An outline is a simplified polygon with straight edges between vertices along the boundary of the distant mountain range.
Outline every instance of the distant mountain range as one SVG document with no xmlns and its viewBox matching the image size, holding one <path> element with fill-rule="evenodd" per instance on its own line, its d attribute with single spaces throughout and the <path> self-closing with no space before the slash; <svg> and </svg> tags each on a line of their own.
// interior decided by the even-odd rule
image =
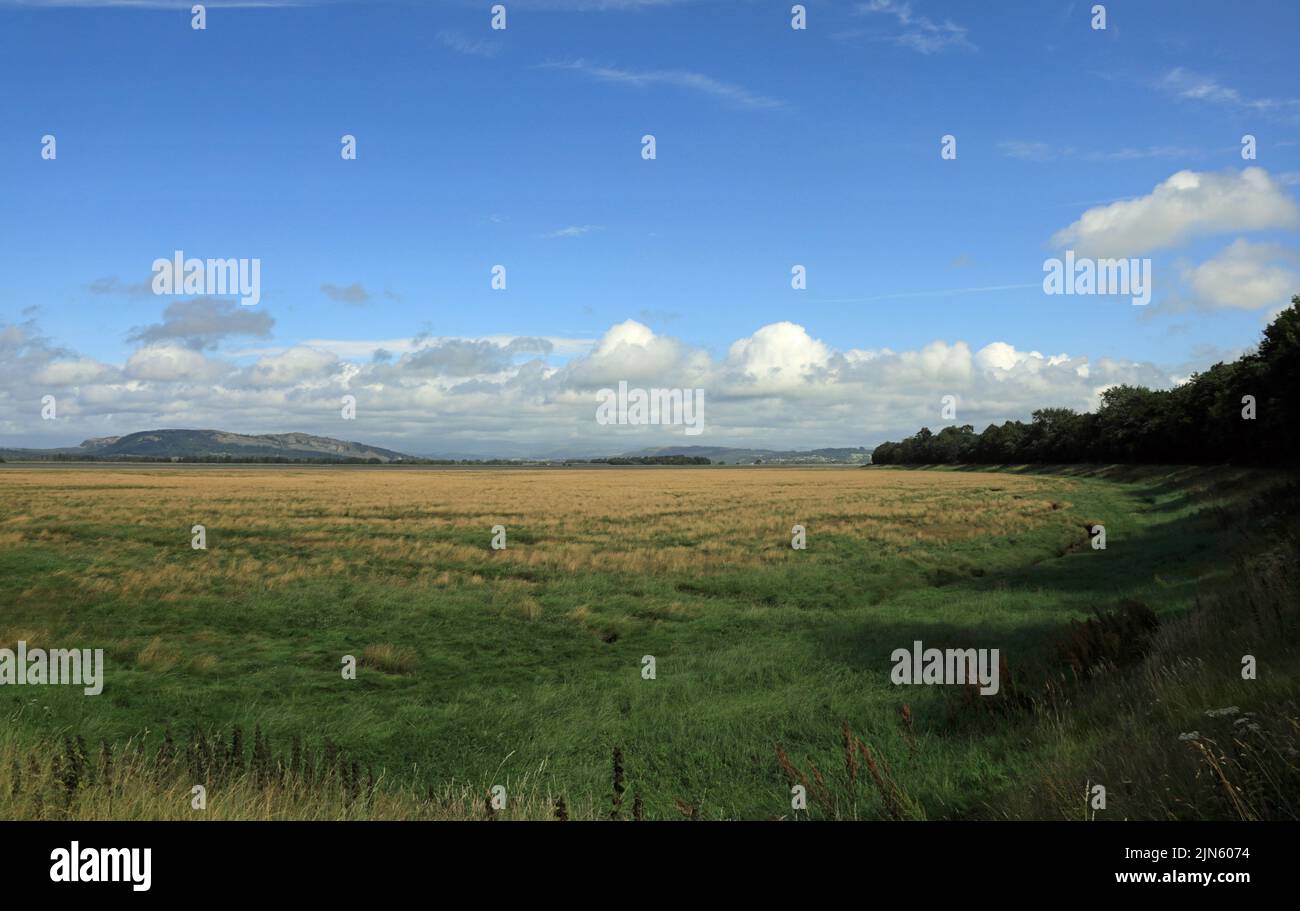
<svg viewBox="0 0 1300 911">
<path fill-rule="evenodd" d="M 276 458 L 321 460 L 376 459 L 384 463 L 412 458 L 395 451 L 353 442 L 302 433 L 247 435 L 217 430 L 164 429 L 133 433 L 125 436 L 88 439 L 76 447 L 53 449 L 0 449 L 0 459 L 37 459 L 90 457 L 95 459 L 168 458 L 217 458 L 228 457 L 240 459 Z"/>
<path fill-rule="evenodd" d="M 158 429 L 121 436 L 89 439 L 74 447 L 46 449 L 0 449 L 0 458 L 7 460 L 125 460 L 140 459 L 163 460 L 242 460 L 283 459 L 325 461 L 376 460 L 380 462 L 419 461 L 423 458 L 369 445 L 302 433 L 248 435 L 218 430 Z M 623 457 L 652 457 L 675 456 L 703 457 L 715 464 L 864 464 L 870 461 L 869 448 L 826 448 L 801 451 L 709 446 L 655 447 L 617 454 Z M 563 462 L 566 458 L 556 456 L 539 458 L 492 459 L 496 461 L 533 462 Z M 459 457 L 442 457 L 485 462 L 493 457 Z"/>
</svg>

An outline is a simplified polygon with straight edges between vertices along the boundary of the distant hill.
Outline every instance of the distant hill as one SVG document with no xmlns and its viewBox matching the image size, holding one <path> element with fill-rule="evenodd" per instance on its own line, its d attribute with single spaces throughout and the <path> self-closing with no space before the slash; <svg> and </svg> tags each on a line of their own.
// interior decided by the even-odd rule
<svg viewBox="0 0 1300 911">
<path fill-rule="evenodd" d="M 847 448 L 823 448 L 804 451 L 788 450 L 752 449 L 732 447 L 697 446 L 682 446 L 645 449 L 621 455 L 631 457 L 677 455 L 708 458 L 715 464 L 751 464 L 759 462 L 766 464 L 867 464 L 870 460 L 871 450 L 863 447 Z"/>
<path fill-rule="evenodd" d="M 570 457 L 556 456 L 521 458 L 470 456 L 421 457 L 360 443 L 301 433 L 290 433 L 250 435 L 218 430 L 161 429 L 85 440 L 77 446 L 48 449 L 0 449 L 0 459 L 12 461 L 35 460 L 167 460 L 212 461 L 229 459 L 236 461 L 280 460 L 412 462 L 555 463 L 568 461 Z M 710 446 L 655 447 L 598 458 L 603 462 L 611 458 L 667 460 L 668 456 L 707 460 L 713 464 L 867 464 L 872 452 L 866 448 L 823 448 L 804 451 Z"/>
<path fill-rule="evenodd" d="M 371 459 L 387 462 L 406 460 L 410 457 L 398 452 L 359 443 L 301 433 L 247 435 L 217 430 L 163 429 L 133 433 L 124 436 L 87 439 L 77 447 L 43 450 L 0 450 L 0 457 L 15 459 L 74 459 L 81 456 L 99 459 L 123 459 L 220 458 L 249 459 L 272 458 L 326 460 Z"/>
</svg>

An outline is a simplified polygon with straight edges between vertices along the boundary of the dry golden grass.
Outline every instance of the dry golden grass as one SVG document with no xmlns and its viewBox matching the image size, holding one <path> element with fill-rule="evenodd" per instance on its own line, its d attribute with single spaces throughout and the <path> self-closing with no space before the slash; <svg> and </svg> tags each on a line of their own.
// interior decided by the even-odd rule
<svg viewBox="0 0 1300 911">
<path fill-rule="evenodd" d="M 412 649 L 387 643 L 379 643 L 366 646 L 363 651 L 359 663 L 364 666 L 374 667 L 391 674 L 403 674 L 413 672 L 418 658 Z"/>
<path fill-rule="evenodd" d="M 198 782 L 182 763 L 160 766 L 154 754 L 133 750 L 134 742 L 117 746 L 110 755 L 90 745 L 84 763 L 71 776 L 65 746 L 56 739 L 23 743 L 8 727 L 0 728 L 0 818 L 19 821 L 28 819 L 217 821 L 228 820 L 470 820 L 492 818 L 507 820 L 555 820 L 557 799 L 543 767 L 500 779 L 508 797 L 506 809 L 488 812 L 489 786 L 452 782 L 433 788 L 414 788 L 393 782 L 381 771 L 372 785 L 366 777 L 350 788 L 336 768 L 308 782 L 300 776 L 275 776 L 269 781 L 260 780 L 251 769 L 219 784 L 210 783 L 205 808 L 195 809 L 192 787 Z M 592 795 L 568 795 L 564 800 L 573 819 L 601 819 L 600 801 Z"/>
<path fill-rule="evenodd" d="M 182 656 L 179 649 L 172 645 L 165 644 L 160 637 L 156 636 L 139 652 L 136 658 L 137 666 L 158 671 L 168 671 L 182 661 Z"/>
<path fill-rule="evenodd" d="M 88 545 L 89 565 L 58 571 L 83 591 L 179 602 L 222 583 L 257 584 L 271 591 L 317 577 L 364 573 L 383 575 L 388 584 L 428 589 L 484 583 L 475 570 L 487 560 L 507 563 L 520 584 L 539 572 L 578 574 L 594 570 L 642 575 L 675 575 L 768 566 L 795 559 L 789 545 L 792 525 L 806 525 L 812 540 L 839 535 L 887 552 L 942 546 L 974 537 L 1017 534 L 1052 520 L 1064 482 L 1001 474 L 865 471 L 858 469 L 436 470 L 97 468 L 52 470 L 9 469 L 0 473 L 0 541 L 20 545 Z M 190 528 L 197 523 L 207 527 L 207 552 L 189 551 Z M 490 550 L 491 527 L 507 526 L 508 549 Z M 534 619 L 542 608 L 534 604 L 520 611 Z"/>
</svg>

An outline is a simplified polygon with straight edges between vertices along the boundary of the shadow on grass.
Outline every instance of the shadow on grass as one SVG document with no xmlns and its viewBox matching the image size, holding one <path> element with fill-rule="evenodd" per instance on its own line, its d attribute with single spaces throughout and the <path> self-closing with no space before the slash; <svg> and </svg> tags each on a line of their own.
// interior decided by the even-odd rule
<svg viewBox="0 0 1300 911">
<path fill-rule="evenodd" d="M 907 621 L 856 614 L 831 628 L 811 631 L 823 656 L 854 668 L 889 671 L 891 652 L 920 639 L 930 648 L 998 648 L 1012 660 L 1012 668 L 1047 663 L 1056 640 L 1071 621 L 1130 599 L 1147 604 L 1162 615 L 1190 609 L 1205 594 L 1230 588 L 1238 554 L 1250 546 L 1247 522 L 1230 522 L 1224 508 L 1244 512 L 1260 502 L 1260 493 L 1280 483 L 1284 475 L 1228 468 L 1160 468 L 1143 466 L 1019 466 L 1000 469 L 1014 473 L 1102 479 L 1126 484 L 1125 497 L 1143 505 L 1131 515 L 1159 513 L 1169 516 L 1142 526 L 1127 518 L 1110 525 L 1106 550 L 1092 550 L 1082 527 L 1078 543 L 1056 556 L 1010 568 L 991 569 L 979 576 L 952 574 L 929 588 L 898 593 L 901 599 L 916 598 L 915 606 L 904 601 L 890 606 L 915 608 Z M 951 611 L 969 603 L 970 622 L 951 618 Z M 1039 617 L 1026 615 L 1026 599 L 1042 603 Z M 1007 611 L 999 613 L 995 599 L 1005 593 Z M 943 470 L 988 471 L 989 467 L 963 466 Z M 923 613 L 931 603 L 944 620 Z"/>
</svg>

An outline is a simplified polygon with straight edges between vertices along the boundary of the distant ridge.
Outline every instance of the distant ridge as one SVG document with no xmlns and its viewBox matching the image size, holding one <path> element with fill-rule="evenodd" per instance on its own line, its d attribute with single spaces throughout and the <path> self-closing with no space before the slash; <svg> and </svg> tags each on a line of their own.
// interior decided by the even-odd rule
<svg viewBox="0 0 1300 911">
<path fill-rule="evenodd" d="M 673 457 L 704 459 L 715 465 L 786 464 L 867 464 L 872 450 L 862 447 L 824 448 L 805 450 L 783 450 L 713 446 L 677 446 L 650 448 L 604 456 L 576 456 L 555 454 L 529 457 L 475 456 L 418 456 L 360 443 L 304 433 L 244 434 L 212 429 L 156 429 L 128 434 L 86 439 L 76 446 L 43 449 L 29 448 L 0 448 L 0 459 L 11 461 L 250 461 L 314 461 L 446 464 L 543 464 L 607 462 L 611 459 L 664 460 Z"/>
<path fill-rule="evenodd" d="M 47 450 L 33 449 L 0 450 L 1 457 L 37 459 L 45 458 L 72 459 L 82 456 L 98 459 L 203 459 L 214 458 L 251 459 L 274 458 L 341 461 L 358 459 L 388 462 L 407 460 L 411 457 L 395 451 L 353 442 L 303 433 L 249 435 L 216 430 L 161 429 L 134 433 L 119 437 L 105 437 L 85 440 L 79 446 Z"/>
</svg>

